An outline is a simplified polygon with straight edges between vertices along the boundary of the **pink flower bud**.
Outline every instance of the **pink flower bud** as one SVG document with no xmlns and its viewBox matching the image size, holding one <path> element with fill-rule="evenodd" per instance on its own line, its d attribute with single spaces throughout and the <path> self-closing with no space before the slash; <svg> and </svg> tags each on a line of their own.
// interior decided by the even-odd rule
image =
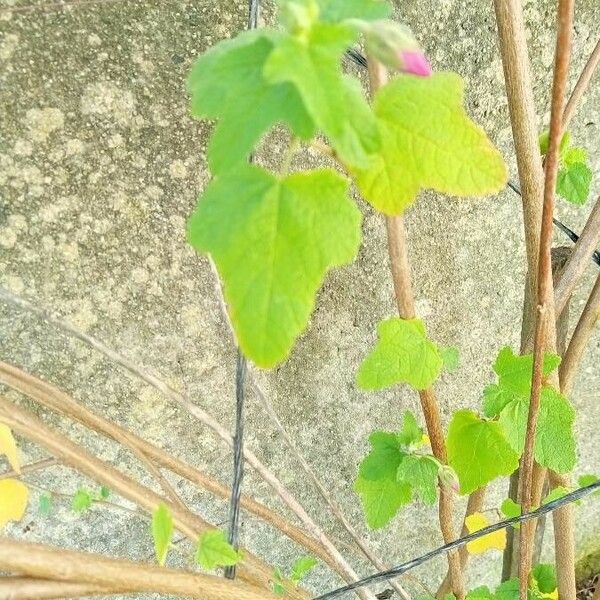
<svg viewBox="0 0 600 600">
<path fill-rule="evenodd" d="M 410 50 L 400 51 L 400 59 L 402 63 L 402 70 L 407 73 L 413 74 L 418 76 L 427 77 L 432 74 L 432 69 L 424 53 L 419 50 L 415 51 Z"/>
</svg>

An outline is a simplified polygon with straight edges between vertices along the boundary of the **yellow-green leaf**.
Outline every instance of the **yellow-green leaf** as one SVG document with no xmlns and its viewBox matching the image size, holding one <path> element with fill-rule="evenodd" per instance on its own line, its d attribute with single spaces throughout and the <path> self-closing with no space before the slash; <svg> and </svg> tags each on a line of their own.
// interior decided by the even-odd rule
<svg viewBox="0 0 600 600">
<path fill-rule="evenodd" d="M 420 190 L 427 189 L 462 197 L 487 195 L 497 193 L 507 184 L 507 170 L 503 158 L 487 137 L 483 129 L 470 120 L 464 109 L 464 83 L 457 74 L 441 72 L 424 78 L 400 74 L 380 90 L 375 99 L 374 108 L 380 127 L 382 147 L 378 153 L 372 154 L 368 168 L 353 168 L 361 194 L 376 208 L 386 214 L 400 214 L 414 201 Z"/>
<path fill-rule="evenodd" d="M 18 452 L 15 440 L 10 429 L 7 425 L 0 423 L 0 455 L 5 455 L 12 468 L 18 473 L 20 473 L 20 462 L 18 456 Z"/>
<path fill-rule="evenodd" d="M 502 529 L 467 543 L 467 551 L 471 554 L 480 554 L 492 549 L 504 550 L 506 543 L 506 531 Z M 483 529 L 491 524 L 485 516 L 481 513 L 477 512 L 466 517 L 465 524 L 470 534 Z"/>
<path fill-rule="evenodd" d="M 28 497 L 28 488 L 21 482 L 14 479 L 0 480 L 0 528 L 4 527 L 9 521 L 17 521 L 21 520 L 27 507 Z"/>
</svg>

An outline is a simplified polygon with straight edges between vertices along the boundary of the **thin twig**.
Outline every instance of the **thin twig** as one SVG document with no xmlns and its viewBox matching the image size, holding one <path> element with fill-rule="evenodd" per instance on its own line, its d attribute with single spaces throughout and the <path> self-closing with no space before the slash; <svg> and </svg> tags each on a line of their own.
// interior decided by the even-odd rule
<svg viewBox="0 0 600 600">
<path fill-rule="evenodd" d="M 394 216 L 386 218 L 388 242 L 388 251 L 397 307 L 400 316 L 405 319 L 415 318 L 415 309 L 412 288 L 412 281 L 403 216 Z M 444 465 L 447 461 L 445 439 L 437 401 L 432 388 L 419 392 L 420 399 L 433 454 Z M 447 486 L 440 486 L 439 511 L 440 527 L 444 541 L 448 543 L 456 539 L 453 521 L 453 491 Z M 458 551 L 448 552 L 448 561 L 452 590 L 458 600 L 462 600 L 465 595 L 464 581 Z M 372 94 L 385 84 L 388 76 L 384 66 L 368 57 L 370 86 Z"/>
<path fill-rule="evenodd" d="M 128 591 L 118 587 L 105 587 L 92 584 L 65 582 L 39 578 L 10 576 L 0 576 L 0 597 L 4 600 L 49 600 L 69 598 L 91 597 L 97 595 L 122 594 Z"/>
<path fill-rule="evenodd" d="M 256 378 L 257 374 L 253 373 L 252 382 L 253 387 L 265 411 L 278 430 L 281 436 L 298 462 L 334 515 L 339 521 L 366 558 L 379 570 L 384 570 L 388 568 L 361 537 L 347 519 L 342 509 L 325 487 L 306 460 L 282 423 Z M 410 596 L 398 582 L 390 581 L 389 583 L 400 596 L 406 600 L 410 600 Z"/>
<path fill-rule="evenodd" d="M 565 395 L 569 395 L 585 349 L 600 317 L 600 274 L 597 278 L 592 291 L 575 329 L 560 367 L 559 374 L 562 390 Z"/>
<path fill-rule="evenodd" d="M 52 457 L 21 466 L 20 473 L 17 473 L 13 470 L 0 474 L 0 480 L 22 476 L 31 474 L 61 463 L 55 458 Z"/>
<path fill-rule="evenodd" d="M 600 38 L 582 71 L 567 103 L 563 115 L 563 131 L 567 130 L 570 122 L 581 99 L 585 93 L 588 87 L 595 70 L 600 62 Z"/>
<path fill-rule="evenodd" d="M 117 588 L 128 592 L 170 594 L 208 600 L 262 600 L 278 598 L 268 590 L 245 583 L 224 580 L 214 576 L 197 574 L 177 569 L 172 569 L 121 559 L 117 559 L 4 538 L 0 538 L 0 570 L 15 572 L 31 577 L 61 581 L 97 585 L 113 590 Z"/>
<path fill-rule="evenodd" d="M 549 145 L 545 160 L 544 196 L 538 260 L 537 287 L 532 386 L 523 454 L 521 459 L 520 496 L 523 511 L 528 512 L 532 505 L 532 478 L 534 459 L 534 449 L 542 386 L 544 353 L 556 349 L 556 334 L 548 325 L 555 322 L 553 287 L 551 268 L 551 253 L 555 191 L 559 164 L 559 149 L 562 133 L 562 119 L 571 54 L 574 0 L 559 0 L 558 31 L 556 44 L 549 137 Z M 528 524 L 520 530 L 520 556 L 519 571 L 521 600 L 527 600 L 529 576 L 534 529 Z M 566 550 L 557 547 L 557 560 L 559 584 L 559 594 L 563 600 L 575 600 L 575 586 L 568 571 L 574 569 L 574 556 L 570 568 L 567 563 L 572 558 L 564 555 Z"/>
</svg>

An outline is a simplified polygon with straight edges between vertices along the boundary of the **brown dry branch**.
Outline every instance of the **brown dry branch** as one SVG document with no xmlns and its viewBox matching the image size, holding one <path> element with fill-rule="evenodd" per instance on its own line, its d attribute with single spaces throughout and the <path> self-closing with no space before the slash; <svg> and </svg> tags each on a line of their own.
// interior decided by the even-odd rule
<svg viewBox="0 0 600 600">
<path fill-rule="evenodd" d="M 0 396 L 0 420 L 8 425 L 11 429 L 43 447 L 64 464 L 73 468 L 101 484 L 107 486 L 123 497 L 133 502 L 151 514 L 162 502 L 168 506 L 173 518 L 175 528 L 195 542 L 201 534 L 215 528 L 199 516 L 172 503 L 166 498 L 159 495 L 91 454 L 65 436 L 51 429 L 31 413 Z M 239 568 L 239 576 L 243 581 L 269 589 L 272 573 L 271 567 L 247 551 L 244 551 L 244 559 Z M 293 590 L 289 592 L 297 598 L 305 597 L 301 591 Z"/>
<path fill-rule="evenodd" d="M 559 0 L 558 31 L 556 44 L 548 151 L 546 155 L 543 207 L 538 259 L 536 311 L 534 342 L 534 361 L 532 383 L 524 450 L 521 460 L 520 495 L 522 510 L 527 513 L 531 508 L 533 500 L 533 482 L 534 448 L 542 385 L 544 353 L 556 349 L 556 332 L 549 327 L 550 322 L 555 325 L 553 287 L 551 265 L 551 253 L 555 191 L 559 164 L 559 149 L 562 133 L 562 119 L 571 53 L 574 6 L 574 0 Z M 574 556 L 569 555 L 567 538 L 573 534 L 565 527 L 568 523 L 567 512 L 561 520 L 562 531 L 558 531 L 555 537 L 557 545 L 557 569 L 559 581 L 559 595 L 565 600 L 575 599 Z M 527 600 L 533 538 L 535 531 L 533 524 L 523 524 L 520 533 L 520 560 L 519 571 L 521 600 Z"/>
<path fill-rule="evenodd" d="M 596 69 L 600 63 L 600 38 L 582 71 L 568 101 L 563 114 L 563 132 L 567 129 L 570 122 L 582 97 L 585 93 L 589 85 L 591 79 Z"/>
<path fill-rule="evenodd" d="M 0 576 L 0 600 L 48 600 L 68 598 L 76 598 L 119 593 L 126 593 L 123 588 L 110 588 L 92 584 L 72 582 L 64 582 L 39 578 L 12 576 Z"/>
<path fill-rule="evenodd" d="M 564 394 L 569 395 L 571 391 L 575 377 L 585 349 L 594 330 L 600 315 L 600 274 L 596 280 L 595 284 L 580 318 L 570 341 L 559 371 L 561 387 Z"/>
<path fill-rule="evenodd" d="M 133 375 L 155 388 L 163 395 L 183 408 L 190 414 L 207 426 L 232 448 L 233 440 L 229 432 L 215 419 L 211 415 L 194 403 L 190 399 L 159 378 L 91 336 L 78 330 L 70 324 L 55 318 L 26 300 L 0 288 L 0 299 L 10 303 L 33 313 L 94 348 L 115 363 L 124 368 Z M 244 446 L 244 458 L 270 486 L 287 506 L 294 512 L 311 534 L 325 549 L 337 566 L 338 571 L 347 582 L 358 580 L 358 576 L 325 533 L 316 523 L 303 507 L 268 467 L 261 462 L 255 454 Z M 359 589 L 355 592 L 359 597 L 374 600 L 372 592 Z"/>
<path fill-rule="evenodd" d="M 113 590 L 121 590 L 127 593 L 138 593 L 142 592 L 168 594 L 198 598 L 202 600 L 264 600 L 278 597 L 269 591 L 257 586 L 207 575 L 198 574 L 176 569 L 172 569 L 121 559 L 117 559 L 42 545 L 0 538 L 0 569 L 6 571 L 34 578 L 98 586 Z"/>
<path fill-rule="evenodd" d="M 388 244 L 388 251 L 397 307 L 400 317 L 407 319 L 416 318 L 412 288 L 412 280 L 403 216 L 386 217 Z M 447 463 L 445 439 L 437 402 L 434 391 L 430 388 L 419 392 L 420 399 L 433 454 L 443 464 Z M 453 492 L 448 486 L 440 486 L 439 513 L 440 528 L 445 544 L 457 539 L 453 521 Z M 464 581 L 458 551 L 450 551 L 447 556 L 452 591 L 458 600 L 462 600 L 465 595 Z M 385 84 L 387 77 L 387 72 L 381 64 L 368 57 L 370 86 L 372 94 Z"/>
<path fill-rule="evenodd" d="M 58 460 L 54 458 L 47 458 L 39 461 L 21 466 L 20 473 L 17 473 L 13 470 L 0 474 L 0 480 L 5 479 L 19 477 L 17 476 L 30 474 L 50 467 L 55 465 L 60 464 Z"/>
<path fill-rule="evenodd" d="M 160 466 L 169 470 L 211 493 L 225 500 L 229 498 L 230 488 L 209 477 L 198 469 L 180 460 L 133 433 L 82 406 L 61 390 L 9 364 L 0 362 L 0 382 L 20 392 L 49 409 L 54 410 L 118 441 L 126 447 L 136 447 Z M 244 509 L 271 524 L 291 539 L 328 564 L 335 570 L 336 566 L 322 546 L 313 538 L 281 517 L 264 505 L 242 495 L 241 505 Z"/>
<path fill-rule="evenodd" d="M 579 239 L 573 247 L 572 252 L 556 279 L 554 288 L 555 310 L 555 317 L 559 318 L 575 288 L 590 263 L 593 254 L 600 242 L 600 196 L 596 201 L 589 216 Z"/>
</svg>

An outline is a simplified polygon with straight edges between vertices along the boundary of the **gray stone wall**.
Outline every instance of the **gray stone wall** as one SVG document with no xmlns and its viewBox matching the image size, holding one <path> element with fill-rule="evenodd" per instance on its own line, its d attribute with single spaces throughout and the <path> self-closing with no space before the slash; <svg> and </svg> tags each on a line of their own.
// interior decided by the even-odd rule
<svg viewBox="0 0 600 600">
<path fill-rule="evenodd" d="M 206 48 L 245 27 L 245 1 L 174 0 L 82 2 L 71 8 L 46 7 L 47 0 L 0 1 L 0 284 L 43 307 L 50 308 L 185 391 L 229 427 L 233 419 L 234 345 L 221 314 L 210 264 L 184 243 L 184 223 L 208 177 L 205 149 L 210 127 L 188 117 L 185 78 L 193 59 Z M 409 507 L 384 531 L 368 532 L 351 486 L 371 429 L 395 429 L 404 409 L 418 410 L 416 396 L 401 388 L 373 395 L 358 391 L 353 380 L 356 367 L 374 340 L 376 322 L 394 313 L 382 219 L 362 203 L 365 236 L 356 264 L 333 272 L 327 279 L 309 327 L 285 365 L 261 377 L 272 402 L 305 455 L 352 520 L 389 563 L 397 563 L 440 544 L 435 508 Z M 518 345 L 525 261 L 519 199 L 508 191 L 485 200 L 459 200 L 425 193 L 407 215 L 418 308 L 435 340 L 461 350 L 461 367 L 455 375 L 445 375 L 437 388 L 445 423 L 456 408 L 478 406 L 484 386 L 492 379 L 492 361 L 503 344 Z M 0 304 L 0 356 L 63 387 L 83 402 L 228 482 L 231 470 L 229 452 L 211 433 L 169 402 L 85 346 L 19 310 Z M 397 17 L 411 25 L 438 69 L 455 70 L 466 78 L 468 110 L 502 149 L 515 179 L 513 149 L 491 2 L 480 0 L 408 0 L 397 3 Z M 141 559 L 153 554 L 146 521 L 103 509 L 76 518 L 60 501 L 51 517 L 40 518 L 33 501 L 24 521 L 8 529 L 15 536 Z M 300 471 L 254 398 L 249 399 L 248 445 L 273 469 L 341 545 L 348 542 Z M 600 375 L 596 366 L 600 353 L 594 336 L 572 399 L 578 410 L 579 473 L 599 472 Z M 553 53 L 554 1 L 525 2 L 539 120 L 546 126 Z M 573 126 L 574 139 L 589 150 L 599 175 L 600 81 L 598 74 Z M 286 567 L 299 551 L 253 519 L 244 517 L 243 543 L 275 563 Z M 574 72 L 578 72 L 595 44 L 600 25 L 596 0 L 577 2 Z M 49 422 L 65 425 L 68 433 L 104 458 L 145 477 L 130 456 L 110 443 L 52 415 Z M 577 510 L 577 542 L 581 553 L 600 537 L 599 504 L 587 503 Z M 90 483 L 57 466 L 36 478 L 37 485 L 69 493 Z M 188 502 L 217 523 L 226 520 L 226 506 L 173 480 Z M 495 584 L 500 573 L 499 554 L 472 559 L 471 584 Z M 557 216 L 579 231 L 591 206 L 577 209 L 559 203 Z M 244 485 L 257 498 L 280 509 L 268 487 L 250 472 Z M 440 559 L 415 574 L 433 586 L 445 564 Z M 572 304 L 577 316 L 595 275 L 592 265 Z M 321 566 L 308 582 L 322 589 L 336 581 Z M 506 485 L 494 485 L 486 506 L 495 508 L 506 494 Z M 261 156 L 268 162 L 280 149 L 277 136 Z M 25 461 L 41 456 L 39 449 L 22 442 Z M 365 575 L 371 569 L 349 550 L 348 556 Z M 595 177 L 594 197 L 600 192 L 600 177 Z M 273 18 L 269 6 L 262 18 Z"/>
</svg>

